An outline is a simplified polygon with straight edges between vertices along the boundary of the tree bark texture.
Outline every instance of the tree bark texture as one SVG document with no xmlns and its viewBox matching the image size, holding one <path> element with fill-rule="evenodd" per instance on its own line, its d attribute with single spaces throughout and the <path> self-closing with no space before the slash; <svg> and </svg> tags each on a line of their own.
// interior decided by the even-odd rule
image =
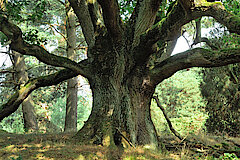
<svg viewBox="0 0 240 160">
<path fill-rule="evenodd" d="M 152 122 L 150 112 L 150 106 L 151 98 L 154 92 L 155 86 L 149 78 L 145 67 L 141 66 L 138 67 L 132 71 L 133 63 L 129 63 L 128 61 L 131 57 L 129 56 L 131 51 L 127 50 L 123 44 L 116 44 L 112 43 L 110 38 L 106 37 L 98 37 L 95 48 L 94 46 L 90 52 L 94 57 L 93 65 L 95 64 L 92 69 L 93 77 L 89 80 L 93 95 L 93 104 L 92 113 L 82 129 L 77 134 L 78 139 L 83 142 L 101 144 L 101 143 L 110 145 L 112 144 L 121 145 L 122 133 L 135 145 L 152 145 L 154 148 L 158 146 L 158 142 L 155 128 Z"/>
<path fill-rule="evenodd" d="M 26 132 L 31 131 L 37 131 L 38 129 L 38 125 L 36 115 L 34 108 L 34 103 L 30 94 L 22 103 L 22 107 L 24 123 L 24 129 Z M 20 54 L 14 51 L 13 50 L 14 67 L 16 72 L 15 76 L 16 80 L 19 85 L 24 85 L 28 80 L 28 74 L 26 70 L 26 66 L 25 64 L 23 55 Z"/>
<path fill-rule="evenodd" d="M 73 78 L 68 80 L 67 83 L 67 90 L 66 108 L 65 125 L 64 132 L 76 132 L 77 130 L 77 109 L 78 99 L 77 95 L 78 87 L 78 82 L 77 77 L 75 77 Z M 75 50 L 76 46 L 76 30 L 75 15 L 72 8 L 68 9 L 66 14 L 67 20 L 67 24 L 66 28 L 67 34 L 67 57 L 72 60 L 75 60 L 76 58 L 76 54 Z"/>
</svg>

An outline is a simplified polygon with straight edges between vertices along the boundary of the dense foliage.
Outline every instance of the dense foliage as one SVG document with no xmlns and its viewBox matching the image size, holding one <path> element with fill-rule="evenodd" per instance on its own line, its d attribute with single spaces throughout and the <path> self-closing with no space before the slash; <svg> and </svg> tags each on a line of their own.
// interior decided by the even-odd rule
<svg viewBox="0 0 240 160">
<path fill-rule="evenodd" d="M 207 101 L 206 110 L 210 116 L 207 120 L 206 125 L 208 132 L 224 134 L 227 134 L 232 136 L 236 136 L 240 134 L 240 130 L 239 126 L 240 122 L 240 107 L 239 109 L 240 103 L 240 90 L 239 83 L 235 80 L 239 81 L 239 76 L 235 76 L 240 74 L 240 68 L 239 64 L 237 65 L 233 65 L 222 68 L 207 69 L 203 70 L 203 82 L 201 86 L 202 93 L 203 97 L 205 97 Z"/>
<path fill-rule="evenodd" d="M 183 135 L 193 134 L 197 134 L 203 130 L 205 122 L 207 115 L 205 111 L 205 107 L 206 103 L 204 99 L 202 98 L 199 86 L 202 80 L 198 73 L 202 69 L 198 68 L 194 68 L 180 71 L 175 74 L 170 78 L 162 82 L 156 89 L 155 94 L 158 95 L 161 104 L 165 109 L 176 130 Z M 165 121 L 165 119 L 162 114 L 162 112 L 157 106 L 154 99 L 152 102 L 152 117 L 156 127 L 159 135 L 168 134 L 170 133 L 169 127 Z"/>
</svg>

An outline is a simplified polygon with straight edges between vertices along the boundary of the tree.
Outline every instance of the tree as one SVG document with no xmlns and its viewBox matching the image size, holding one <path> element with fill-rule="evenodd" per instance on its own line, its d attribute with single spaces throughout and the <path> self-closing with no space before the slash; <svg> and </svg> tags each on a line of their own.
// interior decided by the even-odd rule
<svg viewBox="0 0 240 160">
<path fill-rule="evenodd" d="M 36 114 L 34 108 L 34 103 L 30 94 L 22 103 L 22 107 L 24 123 L 24 130 L 27 131 L 37 131 L 38 129 L 37 119 Z M 20 85 L 21 85 L 25 84 L 28 80 L 28 74 L 26 71 L 26 66 L 24 61 L 24 57 L 20 54 L 14 51 L 13 52 L 14 67 L 16 72 L 15 74 L 17 83 Z"/>
<path fill-rule="evenodd" d="M 73 78 L 68 80 L 67 83 L 67 96 L 66 111 L 65 126 L 64 130 L 65 132 L 69 132 L 73 131 L 76 132 L 77 130 L 77 104 L 78 100 L 77 96 L 78 86 L 78 82 L 77 77 L 75 77 Z M 67 7 L 66 10 L 66 19 L 67 26 L 66 24 L 67 40 L 67 55 L 69 59 L 74 60 L 76 59 L 76 51 L 75 53 L 76 47 L 76 30 L 75 15 L 73 10 L 71 7 Z M 69 5 L 68 1 L 67 3 L 66 1 L 66 5 Z"/>
<path fill-rule="evenodd" d="M 126 136 L 134 145 L 149 145 L 154 147 L 158 146 L 157 134 L 151 119 L 150 110 L 151 99 L 157 84 L 161 83 L 165 79 L 169 77 L 179 70 L 192 67 L 215 67 L 240 62 L 240 48 L 232 48 L 217 50 L 215 51 L 202 48 L 195 48 L 173 56 L 168 55 L 165 60 L 161 61 L 160 58 L 166 55 L 165 48 L 167 43 L 176 40 L 180 35 L 182 26 L 202 16 L 211 16 L 228 28 L 230 32 L 240 34 L 240 18 L 224 9 L 224 6 L 219 2 L 212 2 L 214 3 L 199 1 L 196 3 L 192 0 L 180 0 L 174 1 L 167 11 L 163 10 L 163 14 L 157 14 L 159 10 L 160 6 L 164 4 L 162 0 L 142 0 L 137 2 L 133 12 L 129 13 L 129 17 L 125 22 L 121 20 L 118 1 L 114 0 L 109 0 L 87 1 L 69 0 L 70 4 L 78 18 L 88 47 L 88 58 L 78 63 L 67 58 L 51 54 L 43 48 L 37 45 L 32 45 L 26 42 L 22 37 L 21 29 L 11 22 L 5 14 L 1 12 L 0 19 L 0 31 L 4 33 L 9 39 L 11 49 L 25 55 L 29 55 L 34 56 L 44 63 L 65 69 L 50 75 L 33 79 L 29 81 L 23 86 L 11 97 L 7 103 L 1 106 L 0 113 L 0 120 L 15 111 L 29 93 L 40 87 L 54 85 L 65 80 L 76 76 L 80 74 L 88 79 L 93 93 L 93 106 L 92 111 L 88 120 L 76 136 L 80 142 L 87 143 L 121 145 L 122 134 L 126 134 Z"/>
</svg>

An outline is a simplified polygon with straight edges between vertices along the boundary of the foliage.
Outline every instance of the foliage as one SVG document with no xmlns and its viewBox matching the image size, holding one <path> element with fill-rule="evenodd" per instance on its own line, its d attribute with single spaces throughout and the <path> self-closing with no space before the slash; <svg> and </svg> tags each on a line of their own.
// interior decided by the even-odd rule
<svg viewBox="0 0 240 160">
<path fill-rule="evenodd" d="M 238 75 L 240 74 L 240 64 L 233 64 L 228 66 L 213 68 L 208 68 L 202 70 L 203 81 L 201 85 L 201 90 L 203 97 L 207 100 L 207 104 L 206 111 L 208 112 L 209 116 L 206 122 L 206 126 L 208 131 L 212 133 L 223 133 L 231 135 L 236 136 L 240 134 L 240 127 L 239 129 L 240 121 L 240 116 L 239 118 L 240 110 L 239 108 L 240 104 L 240 79 Z M 222 48 L 233 47 L 239 47 L 240 41 L 240 37 L 235 34 L 231 34 L 223 27 L 218 28 L 214 29 L 210 32 L 210 38 L 213 43 L 217 46 Z"/>
<path fill-rule="evenodd" d="M 32 1 L 28 0 L 12 0 L 7 2 L 6 7 L 7 13 L 11 16 L 13 20 L 21 22 L 23 22 L 27 20 L 32 20 L 30 21 L 34 22 L 43 18 L 44 15 L 46 10 L 47 1 L 43 0 L 38 1 L 36 0 Z M 31 10 L 29 9 L 30 7 L 31 9 Z"/>
<path fill-rule="evenodd" d="M 66 105 L 66 97 L 62 97 L 64 98 L 58 98 L 56 102 L 53 104 L 49 106 L 48 114 L 50 111 L 51 115 L 50 113 L 51 120 L 52 122 L 63 130 L 64 128 L 65 123 Z M 91 109 L 91 105 L 88 100 L 81 96 L 78 96 L 78 107 L 77 118 L 78 116 L 77 123 L 77 128 L 79 129 L 84 125 L 84 121 L 86 121 L 90 113 Z"/>
<path fill-rule="evenodd" d="M 22 109 L 20 106 L 19 109 L 15 112 L 9 116 L 3 119 L 0 123 L 0 129 L 4 130 L 11 133 L 24 133 L 24 129 L 23 126 L 24 128 L 23 120 Z"/>
<path fill-rule="evenodd" d="M 198 74 L 199 68 L 194 68 L 189 70 L 189 69 L 175 73 L 173 76 L 165 80 L 159 85 L 157 87 L 155 94 L 158 95 L 160 102 L 165 109 L 176 130 L 185 135 L 187 134 L 198 133 L 200 129 L 204 126 L 205 120 L 208 117 L 205 113 L 205 101 L 201 98 L 199 87 L 201 80 Z M 153 99 L 151 108 L 152 110 L 152 118 L 155 125 L 159 134 L 161 135 L 165 133 L 169 134 L 171 130 L 169 130 L 166 122 L 161 110 L 157 106 Z"/>
<path fill-rule="evenodd" d="M 238 160 L 238 156 L 237 158 L 236 154 L 232 153 L 223 153 L 225 154 L 221 156 L 217 159 L 220 160 Z"/>
<path fill-rule="evenodd" d="M 27 42 L 31 44 L 31 43 L 39 45 L 42 44 L 46 44 L 46 40 L 47 41 L 45 37 L 41 36 L 41 38 L 38 33 L 39 31 L 36 29 L 29 29 L 29 30 L 25 32 L 23 36 L 26 41 Z"/>
<path fill-rule="evenodd" d="M 240 123 L 239 110 L 240 102 L 240 98 L 239 83 L 237 84 L 234 83 L 234 79 L 231 78 L 232 73 L 237 76 L 240 72 L 240 67 L 239 63 L 234 65 L 226 66 L 226 67 L 207 69 L 203 70 L 203 82 L 201 86 L 202 95 L 205 97 L 208 102 L 206 109 L 209 115 L 209 119 L 207 121 L 206 125 L 209 132 L 217 133 L 215 132 L 226 133 L 235 136 L 240 134 L 240 129 L 239 127 Z"/>
<path fill-rule="evenodd" d="M 16 158 L 13 157 L 10 159 L 15 160 L 23 160 L 21 156 L 20 154 L 20 156 Z"/>
<path fill-rule="evenodd" d="M 133 12 L 134 8 L 136 5 L 136 1 L 130 0 L 121 0 L 119 1 L 120 9 L 120 14 L 121 14 L 123 19 L 125 19 L 129 18 L 128 15 Z"/>
<path fill-rule="evenodd" d="M 223 3 L 226 9 L 232 12 L 236 15 L 240 15 L 240 1 L 238 0 L 223 0 Z"/>
</svg>

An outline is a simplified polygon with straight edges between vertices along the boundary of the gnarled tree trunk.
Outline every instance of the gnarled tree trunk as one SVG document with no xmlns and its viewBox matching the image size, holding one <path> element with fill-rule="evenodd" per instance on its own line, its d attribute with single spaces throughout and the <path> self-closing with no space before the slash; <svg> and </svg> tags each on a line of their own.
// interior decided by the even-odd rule
<svg viewBox="0 0 240 160">
<path fill-rule="evenodd" d="M 117 44 L 112 43 L 110 39 L 107 37 L 100 37 L 96 42 L 98 44 L 89 51 L 94 58 L 92 71 L 94 76 L 88 80 L 93 94 L 93 108 L 89 118 L 82 129 L 78 132 L 76 136 L 81 142 L 86 143 L 104 144 L 105 145 L 115 144 L 121 146 L 123 135 L 134 145 L 149 145 L 155 148 L 158 146 L 157 134 L 150 115 L 150 107 L 151 99 L 155 89 L 155 84 L 149 77 L 145 64 L 138 66 L 140 67 L 133 68 L 134 63 L 134 59 L 129 56 L 131 51 L 121 43 Z M 114 51 L 116 55 L 109 54 Z"/>
</svg>

